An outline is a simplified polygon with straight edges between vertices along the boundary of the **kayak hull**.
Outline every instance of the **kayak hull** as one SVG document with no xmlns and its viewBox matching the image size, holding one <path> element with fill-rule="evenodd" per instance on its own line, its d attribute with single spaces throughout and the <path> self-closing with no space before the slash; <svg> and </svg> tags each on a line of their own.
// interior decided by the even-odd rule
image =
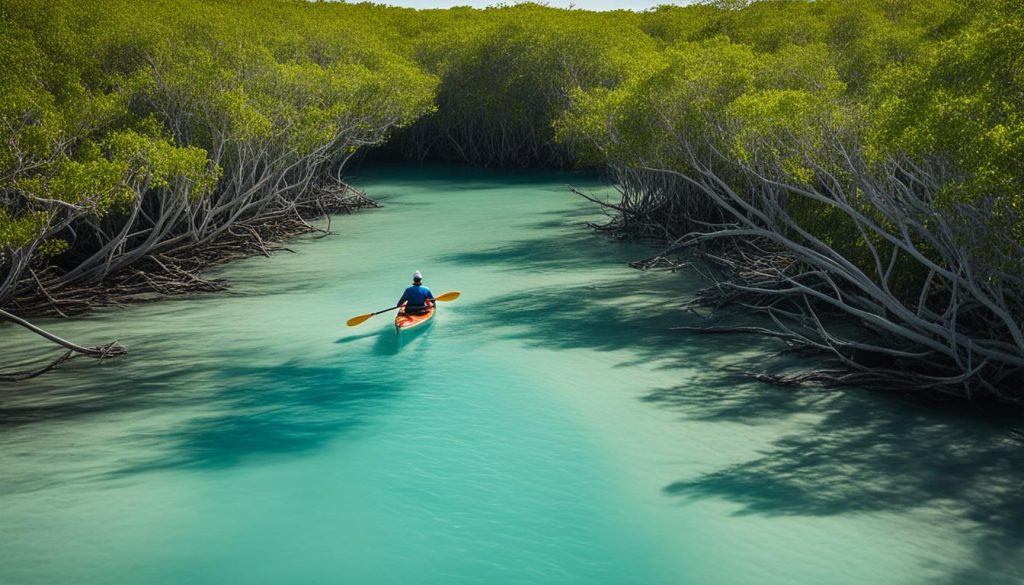
<svg viewBox="0 0 1024 585">
<path fill-rule="evenodd" d="M 423 328 L 433 320 L 437 308 L 431 304 L 429 312 L 419 315 L 406 315 L 403 308 L 400 309 L 394 320 L 396 332 L 400 334 L 404 331 Z"/>
</svg>

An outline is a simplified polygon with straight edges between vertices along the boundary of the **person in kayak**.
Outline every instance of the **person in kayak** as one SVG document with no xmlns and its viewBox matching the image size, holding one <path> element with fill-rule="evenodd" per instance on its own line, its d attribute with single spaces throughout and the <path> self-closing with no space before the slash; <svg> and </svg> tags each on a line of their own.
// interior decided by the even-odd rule
<svg viewBox="0 0 1024 585">
<path fill-rule="evenodd" d="M 404 313 L 410 315 L 417 315 L 427 313 L 430 309 L 434 301 L 434 297 L 431 291 L 427 287 L 422 285 L 422 275 L 418 270 L 413 273 L 413 284 L 406 289 L 397 304 L 401 307 L 404 303 Z"/>
</svg>

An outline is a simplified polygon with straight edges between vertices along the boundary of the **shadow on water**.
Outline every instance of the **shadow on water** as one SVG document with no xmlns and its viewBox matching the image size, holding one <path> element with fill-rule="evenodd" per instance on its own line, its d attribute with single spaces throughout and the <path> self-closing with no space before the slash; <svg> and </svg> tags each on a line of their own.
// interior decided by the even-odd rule
<svg viewBox="0 0 1024 585">
<path fill-rule="evenodd" d="M 467 323 L 462 329 L 463 335 L 472 336 L 486 331 L 499 332 L 502 338 L 529 341 L 533 346 L 563 349 L 583 348 L 602 351 L 628 350 L 640 360 L 656 360 L 689 367 L 694 359 L 710 360 L 751 350 L 763 352 L 779 346 L 772 340 L 746 337 L 716 337 L 714 343 L 691 341 L 710 338 L 671 329 L 675 327 L 702 323 L 700 317 L 682 311 L 684 305 L 704 283 L 694 277 L 656 272 L 622 271 L 572 284 L 537 287 L 486 303 L 466 303 L 458 308 Z M 624 262 L 650 252 L 648 248 L 597 237 L 581 228 L 557 237 L 525 239 L 489 249 L 448 255 L 442 261 L 470 264 L 513 273 L 571 272 L 590 267 L 607 267 L 610 262 Z"/>
<path fill-rule="evenodd" d="M 372 352 L 377 355 L 388 356 L 397 355 L 402 347 L 401 339 L 396 334 L 393 328 L 389 323 L 387 327 L 382 328 L 378 335 Z"/>
<path fill-rule="evenodd" d="M 1024 550 L 1024 446 L 1011 437 L 1007 423 L 937 410 L 934 405 L 921 405 L 906 399 L 808 390 L 782 391 L 755 385 L 707 385 L 701 389 L 684 386 L 653 391 L 645 400 L 683 412 L 691 419 L 759 424 L 809 412 L 818 416 L 818 420 L 798 425 L 797 429 L 758 447 L 758 456 L 746 461 L 728 463 L 713 471 L 668 485 L 665 494 L 688 499 L 715 498 L 738 504 L 737 515 L 786 516 L 823 516 L 877 512 L 903 513 L 915 509 L 941 511 L 946 523 L 952 516 L 974 524 L 961 537 L 975 550 L 974 562 L 948 577 L 948 583 L 1020 583 L 1024 577 L 1024 566 L 1019 561 Z"/>
<path fill-rule="evenodd" d="M 946 412 L 898 397 L 868 393 L 776 388 L 726 376 L 718 366 L 744 360 L 748 369 L 758 370 L 758 358 L 779 345 L 763 338 L 704 336 L 670 329 L 702 322 L 679 309 L 703 283 L 684 275 L 620 271 L 590 278 L 587 270 L 640 257 L 649 251 L 603 239 L 580 229 L 577 211 L 542 213 L 540 221 L 523 227 L 528 238 L 482 250 L 443 255 L 439 262 L 517 274 L 566 271 L 565 285 L 536 287 L 487 303 L 460 302 L 461 336 L 524 342 L 537 348 L 601 350 L 624 366 L 646 361 L 681 375 L 678 385 L 648 391 L 640 400 L 678 414 L 682 425 L 694 421 L 765 425 L 786 421 L 785 432 L 758 445 L 753 459 L 722 461 L 715 469 L 665 485 L 665 496 L 685 500 L 712 499 L 734 503 L 738 515 L 819 517 L 878 512 L 936 511 L 942 522 L 969 521 L 960 538 L 974 550 L 974 560 L 946 579 L 949 584 L 1024 582 L 1024 446 L 1009 437 L 1007 424 Z M 357 431 L 406 389 L 387 368 L 357 369 L 342 363 L 311 365 L 292 360 L 270 365 L 246 365 L 224 370 L 219 359 L 202 365 L 183 359 L 154 371 L 130 362 L 107 384 L 76 385 L 42 379 L 34 386 L 37 399 L 24 405 L 0 405 L 0 428 L 106 412 L 146 415 L 148 411 L 184 412 L 178 423 L 152 426 L 136 440 L 150 449 L 141 460 L 125 462 L 114 475 L 180 468 L 225 469 L 255 457 L 308 453 L 338 436 Z M 404 348 L 390 326 L 337 339 L 338 345 L 372 341 L 372 355 L 394 356 Z M 454 188 L 467 188 L 458 177 L 449 181 Z"/>
<path fill-rule="evenodd" d="M 335 341 L 336 344 L 349 344 L 364 340 L 375 339 L 372 349 L 372 355 L 385 356 L 397 355 L 405 347 L 411 344 L 416 340 L 424 337 L 433 326 L 432 322 L 422 326 L 396 334 L 389 320 L 386 325 L 380 326 L 379 330 L 367 333 L 342 337 Z"/>
<path fill-rule="evenodd" d="M 588 243 L 588 238 L 571 236 L 557 241 L 536 242 L 529 240 L 487 250 L 450 254 L 440 258 L 441 262 L 462 265 L 476 265 L 506 268 L 511 271 L 520 271 L 525 263 L 531 271 L 561 271 L 579 267 L 582 259 L 576 252 L 584 249 L 589 252 L 591 247 Z"/>
<path fill-rule="evenodd" d="M 724 461 L 718 469 L 665 486 L 666 496 L 692 499 L 713 498 L 736 503 L 739 515 L 784 516 L 825 516 L 878 512 L 936 511 L 940 522 L 968 521 L 972 527 L 961 535 L 974 551 L 973 562 L 945 578 L 951 584 L 1024 582 L 1024 448 L 1010 433 L 1012 421 L 1000 421 L 895 396 L 867 392 L 782 389 L 726 374 L 716 365 L 731 356 L 752 371 L 778 346 L 771 340 L 741 336 L 709 336 L 670 330 L 673 326 L 699 324 L 701 320 L 678 309 L 702 283 L 680 276 L 632 273 L 598 283 L 538 288 L 484 305 L 468 304 L 460 309 L 470 325 L 464 335 L 474 335 L 477 327 L 536 346 L 560 349 L 584 348 L 601 351 L 629 350 L 638 361 L 655 360 L 659 367 L 678 370 L 688 378 L 675 387 L 651 390 L 641 400 L 679 413 L 682 421 L 724 422 L 759 425 L 787 420 L 787 433 L 758 447 L 758 455 L 749 461 Z M 445 260 L 518 271 L 571 270 L 585 264 L 623 257 L 608 241 L 572 236 L 530 239 L 485 250 L 454 255 Z"/>
<path fill-rule="evenodd" d="M 376 338 L 380 333 L 376 331 L 372 331 L 368 333 L 352 334 L 340 338 L 335 341 L 336 344 L 345 345 L 359 341 L 372 338 Z"/>
<path fill-rule="evenodd" d="M 236 465 L 250 458 L 263 455 L 295 454 L 312 450 L 344 433 L 361 427 L 390 396 L 401 391 L 391 380 L 352 374 L 339 366 L 309 366 L 294 361 L 267 367 L 250 366 L 223 369 L 219 373 L 225 384 L 215 395 L 206 399 L 205 412 L 190 418 L 180 426 L 168 429 L 154 440 L 170 448 L 157 460 L 129 466 L 117 472 L 124 474 L 171 468 L 222 468 Z"/>
<path fill-rule="evenodd" d="M 137 474 L 170 469 L 223 469 L 262 459 L 284 455 L 294 457 L 313 452 L 330 441 L 361 429 L 407 387 L 379 368 L 355 368 L 328 358 L 313 362 L 292 359 L 266 365 L 244 358 L 232 360 L 243 365 L 225 368 L 223 359 L 165 362 L 155 369 L 152 364 L 122 362 L 106 383 L 68 384 L 68 377 L 41 379 L 33 388 L 32 401 L 0 403 L 0 431 L 38 423 L 79 420 L 91 425 L 95 415 L 128 432 L 112 443 L 92 440 L 88 451 L 68 450 L 71 439 L 53 435 L 51 456 L 63 457 L 63 453 L 78 453 L 76 460 L 15 473 L 12 468 L 0 487 L 3 493 L 22 493 L 69 481 L 99 481 L 123 479 Z M 94 370 L 86 379 L 96 380 Z"/>
<path fill-rule="evenodd" d="M 625 250 L 635 250 L 638 255 L 644 253 L 645 248 L 634 245 L 625 245 L 606 238 L 597 237 L 586 228 L 586 223 L 580 220 L 577 212 L 570 209 L 531 214 L 551 217 L 544 220 L 521 225 L 522 230 L 542 233 L 556 231 L 558 237 L 529 238 L 513 241 L 500 246 L 443 255 L 437 258 L 440 263 L 453 265 L 491 267 L 516 272 L 569 271 L 589 267 L 607 267 L 610 261 L 618 259 L 625 263 L 630 257 Z"/>
</svg>

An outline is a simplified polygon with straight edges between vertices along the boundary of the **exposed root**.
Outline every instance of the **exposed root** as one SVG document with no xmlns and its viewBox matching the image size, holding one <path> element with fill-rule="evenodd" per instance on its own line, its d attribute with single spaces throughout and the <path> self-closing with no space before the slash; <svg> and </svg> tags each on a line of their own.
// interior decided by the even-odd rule
<svg viewBox="0 0 1024 585">
<path fill-rule="evenodd" d="M 315 194 L 264 212 L 255 218 L 235 223 L 210 242 L 199 246 L 182 245 L 164 250 L 155 249 L 133 264 L 97 282 L 79 282 L 61 285 L 62 271 L 55 266 L 31 267 L 27 271 L 30 281 L 6 304 L 6 308 L 20 315 L 39 317 L 66 317 L 83 313 L 99 307 L 156 300 L 167 296 L 225 290 L 225 283 L 201 277 L 201 271 L 233 259 L 257 255 L 268 256 L 277 250 L 288 250 L 279 243 L 288 238 L 315 232 L 327 234 L 330 230 L 313 226 L 308 220 L 334 213 L 351 213 L 361 208 L 380 207 L 377 203 L 344 183 L 316 190 Z M 56 336 L 5 310 L 0 310 L 0 320 L 17 324 L 50 341 L 65 348 L 65 352 L 55 359 L 33 360 L 0 368 L 0 382 L 13 382 L 36 377 L 78 356 L 102 359 L 126 355 L 128 350 L 116 342 L 89 347 L 79 345 Z"/>
<path fill-rule="evenodd" d="M 379 207 L 378 203 L 344 183 L 316 190 L 316 195 L 301 199 L 292 205 L 263 213 L 259 217 L 235 224 L 210 243 L 198 247 L 182 246 L 145 255 L 134 265 L 113 273 L 101 281 L 60 285 L 61 271 L 53 265 L 30 271 L 33 284 L 7 303 L 7 308 L 21 315 L 32 317 L 66 317 L 80 314 L 100 307 L 157 300 L 166 296 L 221 291 L 227 288 L 223 282 L 200 276 L 203 271 L 232 260 L 257 255 L 268 256 L 277 251 L 291 251 L 280 242 L 297 236 L 312 233 L 328 234 L 330 230 L 313 226 L 308 220 L 336 213 L 350 214 L 359 209 Z"/>
<path fill-rule="evenodd" d="M 809 184 L 791 183 L 778 160 L 735 161 L 711 146 L 711 160 L 680 139 L 680 156 L 688 162 L 688 171 L 650 168 L 622 175 L 628 183 L 620 188 L 621 201 L 608 202 L 580 193 L 606 209 L 613 219 L 600 228 L 633 238 L 657 238 L 668 244 L 659 254 L 632 264 L 639 268 L 695 268 L 713 283 L 699 292 L 687 308 L 709 310 L 717 322 L 719 310 L 729 306 L 770 320 L 768 327 L 710 328 L 709 332 L 754 332 L 783 340 L 788 347 L 819 354 L 816 369 L 798 374 L 753 374 L 757 379 L 783 385 L 857 386 L 1019 406 L 1024 404 L 1024 328 L 1021 324 L 1024 246 L 1010 233 L 991 230 L 992 217 L 1005 218 L 1010 226 L 1019 221 L 1019 211 L 990 201 L 959 205 L 955 210 L 941 213 L 934 202 L 949 172 L 937 162 L 925 169 L 904 158 L 873 165 L 857 157 L 858 150 L 839 135 L 828 137 L 832 165 L 808 156 L 801 160 L 816 176 Z M 837 242 L 802 224 L 791 212 L 800 204 L 833 216 L 830 220 L 850 233 Z"/>
<path fill-rule="evenodd" d="M 680 261 L 665 254 L 660 254 L 641 260 L 630 262 L 629 266 L 643 270 L 663 268 L 675 272 L 692 266 L 691 262 L 686 262 Z"/>
</svg>

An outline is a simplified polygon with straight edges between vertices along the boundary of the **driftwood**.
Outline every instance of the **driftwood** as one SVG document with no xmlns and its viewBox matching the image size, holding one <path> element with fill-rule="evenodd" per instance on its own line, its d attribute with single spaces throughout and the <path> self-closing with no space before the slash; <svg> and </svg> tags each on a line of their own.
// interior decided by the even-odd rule
<svg viewBox="0 0 1024 585">
<path fill-rule="evenodd" d="M 122 356 L 127 354 L 127 349 L 115 341 L 99 346 L 85 347 L 66 340 L 32 324 L 27 321 L 8 312 L 0 309 L 0 321 L 6 321 L 21 326 L 51 342 L 62 347 L 66 350 L 62 355 L 40 367 L 31 367 L 27 364 L 14 365 L 0 370 L 0 382 L 9 382 L 22 380 L 34 377 L 46 372 L 76 356 L 84 356 L 99 359 Z"/>
</svg>

